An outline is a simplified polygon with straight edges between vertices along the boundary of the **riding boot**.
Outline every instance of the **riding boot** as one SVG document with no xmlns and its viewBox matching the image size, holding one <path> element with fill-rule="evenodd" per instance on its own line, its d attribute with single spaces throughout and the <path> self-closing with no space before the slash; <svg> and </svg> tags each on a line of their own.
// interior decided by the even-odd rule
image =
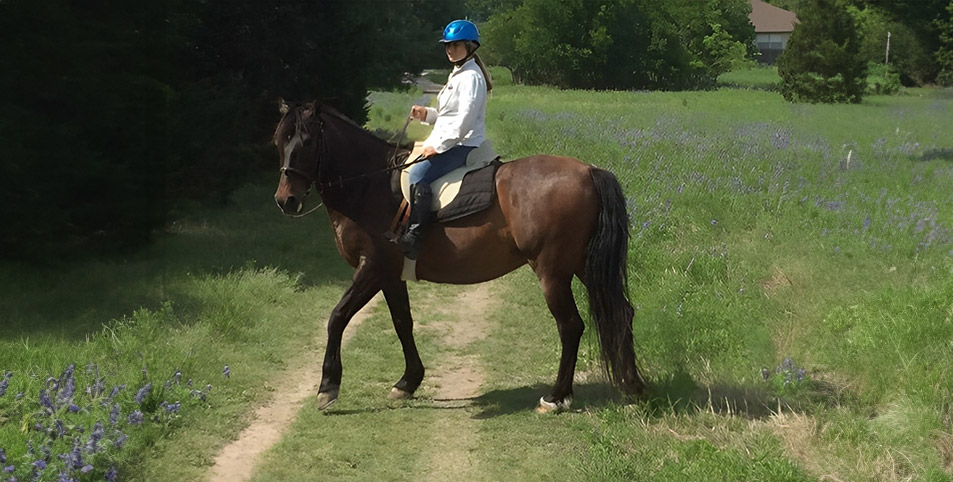
<svg viewBox="0 0 953 482">
<path fill-rule="evenodd" d="M 423 233 L 430 222 L 431 218 L 432 191 L 430 185 L 425 183 L 421 183 L 411 187 L 411 191 L 412 196 L 408 228 L 399 241 L 400 246 L 407 258 L 412 259 L 417 259 L 423 237 Z"/>
</svg>

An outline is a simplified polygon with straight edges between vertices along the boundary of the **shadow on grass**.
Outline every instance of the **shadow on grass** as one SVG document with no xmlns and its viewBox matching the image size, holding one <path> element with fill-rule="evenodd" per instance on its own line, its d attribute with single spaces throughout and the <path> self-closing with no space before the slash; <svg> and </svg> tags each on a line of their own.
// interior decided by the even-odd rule
<svg viewBox="0 0 953 482">
<path fill-rule="evenodd" d="M 194 280 L 271 267 L 291 277 L 303 288 L 330 283 L 347 283 L 354 270 L 339 257 L 324 210 L 302 219 L 288 218 L 280 213 L 273 200 L 274 178 L 268 176 L 237 191 L 226 206 L 214 208 L 195 208 L 179 214 L 164 232 L 157 234 L 154 242 L 137 252 L 65 261 L 50 261 L 45 264 L 9 262 L 0 263 L 0 309 L 5 317 L 0 339 L 51 337 L 69 340 L 83 339 L 87 334 L 102 330 L 103 325 L 129 315 L 141 308 L 156 310 L 166 302 L 171 302 L 177 313 L 188 315 L 192 307 L 203 303 L 191 290 Z M 310 199 L 312 205 L 321 199 Z"/>
<path fill-rule="evenodd" d="M 953 161 L 953 148 L 936 148 L 925 151 L 917 160 L 920 161 L 924 161 L 924 162 L 936 160 Z"/>
</svg>

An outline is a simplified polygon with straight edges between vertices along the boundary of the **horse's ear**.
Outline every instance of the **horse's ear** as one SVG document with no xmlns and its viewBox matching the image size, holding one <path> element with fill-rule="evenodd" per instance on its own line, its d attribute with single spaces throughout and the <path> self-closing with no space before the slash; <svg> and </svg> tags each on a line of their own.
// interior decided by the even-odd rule
<svg viewBox="0 0 953 482">
<path fill-rule="evenodd" d="M 279 98 L 279 110 L 282 115 L 284 115 L 288 113 L 290 109 L 289 105 L 288 104 L 283 98 Z"/>
<path fill-rule="evenodd" d="M 309 119 L 315 112 L 317 104 L 317 101 L 313 101 L 305 104 L 302 107 L 302 119 Z"/>
</svg>

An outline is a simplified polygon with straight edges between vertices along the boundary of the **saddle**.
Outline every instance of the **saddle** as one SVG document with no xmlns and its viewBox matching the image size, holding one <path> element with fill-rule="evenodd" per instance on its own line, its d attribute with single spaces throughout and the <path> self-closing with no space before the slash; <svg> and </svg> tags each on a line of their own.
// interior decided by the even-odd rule
<svg viewBox="0 0 953 482">
<path fill-rule="evenodd" d="M 495 195 L 495 171 L 501 163 L 500 158 L 493 149 L 491 141 L 487 140 L 469 153 L 465 165 L 448 173 L 432 182 L 431 187 L 434 194 L 431 210 L 436 213 L 436 221 L 441 222 L 452 221 L 483 210 L 490 206 Z M 409 213 L 410 184 L 409 167 L 402 170 L 399 177 L 399 187 L 403 200 L 389 232 L 397 237 L 404 231 Z M 416 142 L 408 160 L 412 161 L 418 159 L 423 149 L 423 142 Z"/>
</svg>

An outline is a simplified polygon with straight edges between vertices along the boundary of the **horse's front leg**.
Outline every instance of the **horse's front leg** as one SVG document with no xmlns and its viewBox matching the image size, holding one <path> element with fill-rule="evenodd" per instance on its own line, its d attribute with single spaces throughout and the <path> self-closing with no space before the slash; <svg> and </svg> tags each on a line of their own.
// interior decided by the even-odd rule
<svg viewBox="0 0 953 482">
<path fill-rule="evenodd" d="M 351 285 L 346 291 L 332 312 L 329 320 L 327 329 L 328 335 L 326 349 L 322 370 L 322 377 L 317 398 L 318 409 L 323 410 L 335 402 L 338 398 L 342 375 L 341 348 L 343 332 L 352 317 L 372 299 L 381 289 L 379 275 L 373 268 L 362 260 L 356 271 Z"/>
<path fill-rule="evenodd" d="M 410 398 L 419 386 L 424 376 L 424 368 L 418 353 L 413 334 L 413 321 L 410 309 L 409 299 L 406 282 L 401 281 L 385 284 L 384 293 L 392 318 L 395 330 L 401 343 L 405 361 L 405 370 L 403 375 L 392 389 L 389 398 L 395 399 Z"/>
</svg>

